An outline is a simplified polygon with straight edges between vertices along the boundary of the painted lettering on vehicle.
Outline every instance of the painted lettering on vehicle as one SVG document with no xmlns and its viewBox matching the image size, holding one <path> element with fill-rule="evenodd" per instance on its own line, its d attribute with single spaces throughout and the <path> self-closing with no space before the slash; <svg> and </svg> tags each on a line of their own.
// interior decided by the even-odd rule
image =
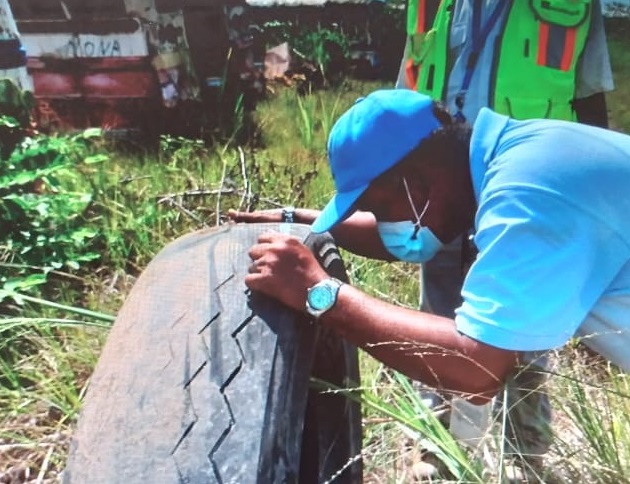
<svg viewBox="0 0 630 484">
<path fill-rule="evenodd" d="M 66 46 L 63 57 L 118 57 L 122 55 L 120 43 L 117 39 L 111 40 L 107 39 L 83 40 L 79 37 L 73 37 Z"/>
</svg>

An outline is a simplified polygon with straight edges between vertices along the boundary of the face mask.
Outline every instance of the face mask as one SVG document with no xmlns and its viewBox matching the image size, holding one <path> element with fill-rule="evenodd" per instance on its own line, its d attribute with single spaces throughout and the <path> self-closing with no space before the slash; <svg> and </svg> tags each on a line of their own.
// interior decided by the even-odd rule
<svg viewBox="0 0 630 484">
<path fill-rule="evenodd" d="M 418 214 L 410 194 L 406 180 L 403 178 L 406 193 L 417 222 L 410 221 L 390 222 L 378 222 L 377 226 L 380 237 L 386 249 L 397 259 L 401 261 L 416 263 L 421 263 L 425 262 L 433 257 L 443 245 L 441 241 L 436 237 L 428 227 L 421 225 L 421 219 L 428 208 L 429 202 L 428 200 L 421 214 Z"/>
</svg>

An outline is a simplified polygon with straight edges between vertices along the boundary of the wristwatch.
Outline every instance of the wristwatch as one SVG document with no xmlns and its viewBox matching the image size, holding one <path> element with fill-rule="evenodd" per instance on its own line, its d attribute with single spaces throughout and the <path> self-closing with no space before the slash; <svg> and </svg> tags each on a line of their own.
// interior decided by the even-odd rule
<svg viewBox="0 0 630 484">
<path fill-rule="evenodd" d="M 343 282 L 335 278 L 329 278 L 321 281 L 309 288 L 307 292 L 306 309 L 307 313 L 317 318 L 318 318 L 333 307 L 336 302 L 339 289 L 343 283 Z"/>
<path fill-rule="evenodd" d="M 282 222 L 285 223 L 294 223 L 295 221 L 295 207 L 291 206 L 289 206 L 282 209 Z"/>
</svg>

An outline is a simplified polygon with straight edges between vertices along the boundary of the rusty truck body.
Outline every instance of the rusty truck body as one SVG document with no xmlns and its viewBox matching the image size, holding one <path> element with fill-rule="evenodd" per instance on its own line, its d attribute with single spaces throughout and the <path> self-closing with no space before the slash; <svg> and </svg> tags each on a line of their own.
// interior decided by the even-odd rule
<svg viewBox="0 0 630 484">
<path fill-rule="evenodd" d="M 329 26 L 361 41 L 350 51 L 350 62 L 375 65 L 376 49 L 380 51 L 380 64 L 393 64 L 386 78 L 394 78 L 404 44 L 404 35 L 397 35 L 390 16 L 383 15 L 383 0 L 0 0 L 0 53 L 9 52 L 10 66 L 23 59 L 25 69 L 13 70 L 22 88 L 32 89 L 36 100 L 34 115 L 38 129 L 45 131 L 64 131 L 89 127 L 103 127 L 111 135 L 127 136 L 134 133 L 154 137 L 159 134 L 201 136 L 221 125 L 229 127 L 237 109 L 251 110 L 264 90 L 264 62 L 266 49 L 273 46 L 260 27 L 275 22 L 303 30 Z M 15 31 L 3 39 L 3 27 L 6 23 L 5 31 Z"/>
<path fill-rule="evenodd" d="M 233 110 L 239 84 L 254 72 L 247 39 L 246 3 L 239 0 L 8 0 L 14 17 L 36 100 L 35 121 L 41 130 L 60 131 L 96 126 L 106 128 L 110 134 L 139 132 L 145 134 L 162 133 L 194 135 L 220 117 L 219 110 Z"/>
</svg>

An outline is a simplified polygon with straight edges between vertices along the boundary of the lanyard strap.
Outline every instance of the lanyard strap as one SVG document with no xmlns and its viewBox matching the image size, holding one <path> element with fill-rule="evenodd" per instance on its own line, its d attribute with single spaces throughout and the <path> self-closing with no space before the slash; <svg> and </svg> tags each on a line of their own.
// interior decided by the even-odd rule
<svg viewBox="0 0 630 484">
<path fill-rule="evenodd" d="M 472 47 L 467 61 L 465 73 L 460 92 L 455 101 L 460 113 L 463 107 L 465 94 L 469 87 L 479 56 L 490 33 L 493 29 L 510 0 L 498 0 L 497 4 L 494 8 L 485 24 L 481 28 L 481 20 L 482 0 L 474 0 L 472 22 Z"/>
</svg>

